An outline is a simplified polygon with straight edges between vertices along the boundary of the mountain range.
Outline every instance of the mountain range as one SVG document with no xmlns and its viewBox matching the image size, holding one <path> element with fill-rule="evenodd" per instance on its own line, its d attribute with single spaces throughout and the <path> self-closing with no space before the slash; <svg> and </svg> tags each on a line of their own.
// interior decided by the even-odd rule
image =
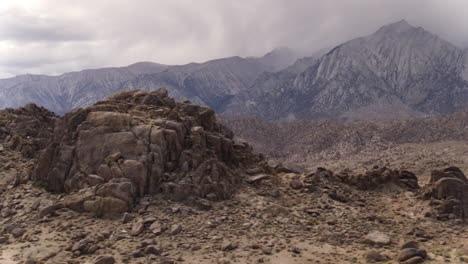
<svg viewBox="0 0 468 264">
<path fill-rule="evenodd" d="M 184 65 L 169 66 L 150 62 L 140 62 L 124 67 L 93 69 L 67 73 L 58 76 L 36 75 L 29 74 L 0 80 L 0 109 L 10 107 L 14 108 L 33 102 L 59 114 L 63 114 L 72 109 L 89 106 L 115 92 L 124 89 L 137 89 L 154 90 L 164 86 L 169 89 L 171 96 L 181 99 L 190 99 L 192 102 L 211 106 L 218 110 L 226 100 L 237 94 L 242 90 L 248 89 L 256 78 L 265 71 L 276 71 L 293 63 L 296 58 L 293 52 L 286 48 L 278 48 L 260 58 L 250 58 L 232 57 L 214 60 L 203 63 L 192 63 Z"/>
<path fill-rule="evenodd" d="M 287 69 L 274 73 L 265 75 L 255 81 L 254 88 L 239 96 L 228 107 L 230 114 L 241 112 L 270 120 L 281 119 L 330 119 L 334 120 L 398 118 L 441 115 L 468 108 L 468 88 L 467 53 L 448 42 L 426 31 L 422 27 L 417 28 L 410 25 L 405 21 L 400 21 L 381 28 L 372 35 L 351 40 L 334 48 L 302 72 L 292 72 Z"/>
<path fill-rule="evenodd" d="M 0 108 L 18 107 L 32 101 L 60 114 L 75 108 L 87 106 L 119 90 L 130 89 L 154 90 L 166 86 L 171 96 L 212 107 L 219 113 L 230 115 L 246 114 L 268 120 L 290 120 L 294 119 L 329 120 L 384 119 L 446 115 L 468 107 L 468 52 L 419 27 L 413 27 L 403 20 L 382 27 L 371 35 L 354 39 L 339 45 L 323 54 L 300 58 L 288 48 L 277 49 L 261 57 L 250 58 L 232 57 L 219 59 L 206 62 L 172 66 L 146 62 L 137 63 L 126 67 L 97 69 L 68 73 L 58 76 L 26 75 L 0 80 Z"/>
</svg>

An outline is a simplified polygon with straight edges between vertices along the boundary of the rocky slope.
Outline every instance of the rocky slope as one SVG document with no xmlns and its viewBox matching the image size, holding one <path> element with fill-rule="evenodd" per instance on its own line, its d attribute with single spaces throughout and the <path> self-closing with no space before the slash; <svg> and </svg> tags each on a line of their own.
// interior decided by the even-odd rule
<svg viewBox="0 0 468 264">
<path fill-rule="evenodd" d="M 225 104 L 231 100 L 237 94 L 249 88 L 258 75 L 273 68 L 254 58 L 231 57 L 207 62 L 199 64 L 191 64 L 179 66 L 174 66 L 163 72 L 154 74 L 141 75 L 122 84 L 118 89 L 139 89 L 151 91 L 158 87 L 167 87 L 173 97 L 180 99 L 187 99 L 202 105 L 207 105 L 218 111 L 222 111 Z"/>
<path fill-rule="evenodd" d="M 339 45 L 323 56 L 314 64 L 299 73 L 284 70 L 258 79 L 252 88 L 234 99 L 225 113 L 236 114 L 240 112 L 269 120 L 282 119 L 346 120 L 365 119 L 388 119 L 440 115 L 448 114 L 468 107 L 467 56 L 466 52 L 421 28 L 413 27 L 403 20 L 383 27 L 370 36 L 358 38 Z"/>
<path fill-rule="evenodd" d="M 441 183 L 453 180 L 448 175 L 421 190 L 417 189 L 417 179 L 412 173 L 383 168 L 356 175 L 337 173 L 322 169 L 306 174 L 282 173 L 270 178 L 258 178 L 249 184 L 241 184 L 231 199 L 210 204 L 210 207 L 195 207 L 165 199 L 159 196 L 149 196 L 139 200 L 130 212 L 119 218 L 96 218 L 91 215 L 64 207 L 67 197 L 47 192 L 42 188 L 29 183 L 6 189 L 0 194 L 3 202 L 0 207 L 2 215 L 0 221 L 3 231 L 0 237 L 0 261 L 5 264 L 16 263 L 187 263 L 320 263 L 373 263 L 377 262 L 400 263 L 464 263 L 468 255 L 466 227 L 454 213 L 460 213 L 460 206 L 446 197 L 455 186 L 448 188 Z"/>
<path fill-rule="evenodd" d="M 267 157 L 284 163 L 294 167 L 303 168 L 321 166 L 336 169 L 345 167 L 354 168 L 371 167 L 375 165 L 386 165 L 408 167 L 417 170 L 418 174 L 427 176 L 431 170 L 450 164 L 460 166 L 467 170 L 468 128 L 468 111 L 461 111 L 445 117 L 431 118 L 417 118 L 404 120 L 372 121 L 363 121 L 346 123 L 326 121 L 305 121 L 271 122 L 249 117 L 241 117 L 233 118 L 223 117 L 221 121 L 233 130 L 237 138 L 251 143 L 256 151 L 264 153 Z"/>
<path fill-rule="evenodd" d="M 401 263 L 463 263 L 468 256 L 466 225 L 468 218 L 468 180 L 460 168 L 443 166 L 432 172 L 429 183 L 425 185 L 410 168 L 402 169 L 376 166 L 371 169 L 349 170 L 342 168 L 336 171 L 320 168 L 301 173 L 267 162 L 246 143 L 237 143 L 229 129 L 218 123 L 212 109 L 169 98 L 166 89 L 150 92 L 137 90 L 120 92 L 90 107 L 75 110 L 59 118 L 44 109 L 31 105 L 21 109 L 0 111 L 0 118 L 9 128 L 0 142 L 0 263 L 91 263 L 95 264 L 138 263 L 364 263 L 397 261 Z M 36 155 L 27 155 L 11 144 L 25 137 L 37 147 Z M 27 124 L 32 124 L 40 133 L 30 133 Z M 449 121 L 444 124 L 450 130 Z"/>
</svg>

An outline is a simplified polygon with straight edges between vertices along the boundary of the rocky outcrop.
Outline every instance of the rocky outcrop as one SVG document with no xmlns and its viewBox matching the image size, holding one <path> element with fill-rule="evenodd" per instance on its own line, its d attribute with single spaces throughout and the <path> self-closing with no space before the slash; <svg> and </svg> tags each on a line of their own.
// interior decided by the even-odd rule
<svg viewBox="0 0 468 264">
<path fill-rule="evenodd" d="M 252 153 L 252 148 L 246 144 L 238 144 L 233 141 L 231 132 L 216 122 L 214 111 L 207 107 L 195 105 L 187 101 L 177 102 L 169 97 L 166 88 L 151 92 L 136 90 L 119 92 L 91 107 L 75 110 L 68 113 L 56 123 L 53 142 L 42 151 L 33 176 L 33 180 L 46 182 L 48 190 L 69 193 L 95 186 L 96 195 L 103 188 L 117 179 L 127 179 L 133 189 L 133 197 L 141 197 L 147 194 L 161 194 L 172 200 L 189 200 L 194 197 L 212 200 L 228 199 L 235 190 L 235 186 L 242 181 L 241 175 L 243 170 L 256 165 L 263 157 Z M 84 199 L 78 208 L 88 211 L 96 211 L 108 203 L 118 203 L 122 211 L 127 211 L 129 203 L 115 202 L 121 197 L 109 196 L 105 193 L 90 202 Z"/>
<path fill-rule="evenodd" d="M 23 156 L 27 158 L 31 158 L 35 157 L 37 151 L 44 149 L 48 144 L 52 138 L 54 123 L 57 116 L 43 107 L 40 107 L 34 104 L 27 104 L 26 106 L 15 109 L 7 109 L 0 111 L 0 143 L 6 143 L 7 147 L 22 153 Z"/>
<path fill-rule="evenodd" d="M 414 173 L 407 171 L 393 170 L 386 167 L 380 168 L 376 167 L 363 173 L 356 174 L 350 171 L 345 170 L 336 174 L 333 172 L 324 168 L 319 168 L 314 172 L 307 174 L 304 180 L 306 188 L 313 189 L 324 183 L 343 183 L 355 187 L 360 190 L 373 190 L 388 184 L 392 184 L 402 189 L 409 190 L 414 190 L 419 189 L 418 180 Z"/>
<path fill-rule="evenodd" d="M 468 219 L 468 180 L 462 171 L 456 167 L 450 167 L 443 170 L 434 170 L 431 174 L 431 178 L 429 184 L 423 189 L 422 198 L 427 200 L 431 199 L 431 203 L 434 207 L 434 213 L 437 218 L 442 219 L 449 219 L 455 217 L 464 219 Z"/>
<path fill-rule="evenodd" d="M 363 174 L 354 175 L 343 172 L 336 175 L 342 180 L 342 181 L 359 189 L 363 190 L 367 190 L 374 189 L 380 186 L 380 185 L 392 183 L 402 188 L 410 190 L 414 190 L 419 189 L 418 180 L 415 174 L 409 171 L 405 171 L 393 170 L 386 167 L 380 168 L 376 167 L 371 170 L 367 171 Z"/>
</svg>

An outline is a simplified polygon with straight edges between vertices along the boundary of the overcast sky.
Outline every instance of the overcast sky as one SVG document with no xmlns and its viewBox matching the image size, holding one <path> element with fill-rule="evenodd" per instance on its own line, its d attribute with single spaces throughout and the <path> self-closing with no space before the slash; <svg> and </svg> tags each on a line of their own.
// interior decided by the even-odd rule
<svg viewBox="0 0 468 264">
<path fill-rule="evenodd" d="M 468 46 L 468 0 L 192 0 L 0 0 L 0 77 L 4 78 L 26 73 L 55 74 L 88 68 L 126 65 L 139 61 L 152 61 L 165 64 L 184 64 L 190 62 L 201 62 L 212 59 L 236 55 L 243 56 L 261 56 L 276 47 L 285 46 L 310 54 L 319 49 L 332 46 L 355 37 L 370 34 L 383 25 L 403 19 L 416 26 L 421 26 L 462 47 Z"/>
</svg>

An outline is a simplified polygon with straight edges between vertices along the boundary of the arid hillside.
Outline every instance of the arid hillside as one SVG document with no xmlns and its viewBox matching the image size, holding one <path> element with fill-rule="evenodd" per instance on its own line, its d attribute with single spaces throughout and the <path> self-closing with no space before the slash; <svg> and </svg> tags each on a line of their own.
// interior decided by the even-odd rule
<svg viewBox="0 0 468 264">
<path fill-rule="evenodd" d="M 419 118 L 403 120 L 384 121 L 380 120 L 345 123 L 325 121 L 306 121 L 270 122 L 249 117 L 221 118 L 222 122 L 232 129 L 238 140 L 243 140 L 251 143 L 256 151 L 264 153 L 268 158 L 282 162 L 297 169 L 312 168 L 323 166 L 330 168 L 357 168 L 387 165 L 402 167 L 421 167 L 423 173 L 429 173 L 431 169 L 449 164 L 460 166 L 466 169 L 468 156 L 468 111 L 462 111 L 448 116 L 433 118 Z"/>
</svg>

